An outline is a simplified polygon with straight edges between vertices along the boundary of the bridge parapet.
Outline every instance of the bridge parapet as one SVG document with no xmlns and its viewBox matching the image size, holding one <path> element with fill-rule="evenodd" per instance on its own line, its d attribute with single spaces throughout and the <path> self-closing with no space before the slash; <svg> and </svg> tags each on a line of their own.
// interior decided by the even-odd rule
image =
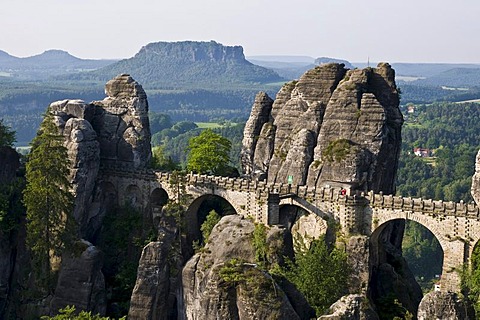
<svg viewBox="0 0 480 320">
<path fill-rule="evenodd" d="M 474 203 L 467 204 L 462 201 L 458 203 L 450 201 L 446 202 L 442 200 L 437 200 L 407 197 L 388 195 L 384 195 L 381 193 L 375 194 L 371 191 L 364 197 L 370 202 L 370 206 L 376 208 L 396 209 L 404 211 L 420 212 L 429 214 L 433 214 L 447 216 L 453 216 L 477 218 L 480 217 L 480 208 Z"/>
</svg>

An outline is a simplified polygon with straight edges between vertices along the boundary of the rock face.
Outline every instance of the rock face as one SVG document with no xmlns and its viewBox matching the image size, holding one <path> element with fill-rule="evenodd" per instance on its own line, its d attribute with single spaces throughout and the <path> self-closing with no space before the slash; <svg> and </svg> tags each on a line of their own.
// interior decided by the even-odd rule
<svg viewBox="0 0 480 320">
<path fill-rule="evenodd" d="M 81 225 L 85 224 L 86 215 L 85 213 L 92 200 L 93 191 L 100 167 L 100 160 L 99 143 L 97 138 L 97 134 L 92 127 L 91 123 L 94 117 L 95 107 L 80 100 L 64 100 L 55 102 L 50 105 L 50 111 L 53 115 L 57 125 L 65 138 L 65 145 L 68 150 L 68 155 L 71 162 L 70 176 L 73 184 L 73 191 L 75 195 L 74 217 Z"/>
<path fill-rule="evenodd" d="M 471 194 L 477 205 L 480 204 L 480 149 L 476 156 L 475 169 L 475 173 L 472 178 Z"/>
<path fill-rule="evenodd" d="M 142 169 L 148 166 L 151 158 L 150 133 L 148 118 L 148 101 L 143 88 L 128 75 L 123 74 L 109 81 L 105 90 L 108 97 L 101 101 L 86 103 L 80 100 L 65 100 L 52 103 L 49 107 L 49 111 L 54 117 L 55 122 L 65 139 L 65 143 L 71 163 L 70 178 L 75 199 L 73 214 L 79 225 L 79 239 L 86 239 L 95 245 L 107 210 L 112 204 L 107 186 L 102 183 L 101 174 L 101 167 L 124 169 Z M 78 309 L 94 311 L 96 313 L 106 314 L 105 282 L 102 272 L 103 256 L 97 247 L 89 245 L 79 257 L 63 259 L 62 266 L 54 297 L 51 303 L 51 311 L 55 312 L 66 305 L 76 305 Z"/>
<path fill-rule="evenodd" d="M 171 240 L 170 238 L 163 241 L 151 242 L 144 248 L 139 263 L 139 267 L 137 273 L 137 279 L 136 284 L 133 290 L 128 317 L 130 319 L 146 320 L 153 319 L 170 319 L 171 314 L 176 312 L 173 305 L 169 305 L 170 275 L 170 267 L 168 263 L 168 256 L 170 252 Z"/>
<path fill-rule="evenodd" d="M 377 320 L 380 318 L 378 316 L 369 304 L 368 299 L 364 296 L 357 294 L 351 294 L 353 295 L 348 295 L 341 298 L 330 307 L 329 314 L 321 316 L 318 320 Z"/>
<path fill-rule="evenodd" d="M 259 163 L 260 169 L 258 166 L 254 166 L 254 155 L 253 151 L 255 151 L 257 144 L 260 139 L 260 134 L 263 126 L 267 123 L 272 120 L 270 115 L 273 103 L 273 101 L 265 92 L 259 92 L 255 98 L 254 104 L 252 108 L 251 114 L 245 126 L 243 140 L 243 146 L 241 156 L 241 161 L 246 174 L 255 174 L 255 170 L 264 170 L 269 164 L 265 164 Z M 270 154 L 264 158 L 269 158 L 272 156 Z"/>
<path fill-rule="evenodd" d="M 456 293 L 449 292 L 447 293 L 434 291 L 425 295 L 420 304 L 418 310 L 418 319 L 421 320 L 440 319 L 445 320 L 455 320 L 462 319 L 466 320 L 475 318 L 474 314 L 468 309 L 464 301 L 461 300 Z"/>
<path fill-rule="evenodd" d="M 311 314 L 306 310 L 296 310 L 293 305 L 306 307 L 306 304 L 294 299 L 293 294 L 289 294 L 280 288 L 270 276 L 256 267 L 255 263 L 255 251 L 252 245 L 251 234 L 254 229 L 254 225 L 251 221 L 235 215 L 223 217 L 219 223 L 215 226 L 202 253 L 197 253 L 186 265 L 183 271 L 183 285 L 186 315 L 186 319 L 309 319 Z M 267 242 L 271 247 L 273 252 L 279 252 L 278 257 L 282 256 L 285 245 L 281 230 L 274 227 L 268 233 Z"/>
<path fill-rule="evenodd" d="M 123 74 L 107 82 L 105 91 L 108 97 L 101 101 L 94 102 L 96 109 L 96 115 L 92 124 L 98 135 L 98 139 L 100 144 L 100 153 L 103 163 L 107 165 L 123 165 L 132 166 L 137 169 L 146 167 L 150 162 L 151 157 L 150 132 L 148 117 L 148 103 L 146 95 L 142 87 L 128 75 Z"/>
<path fill-rule="evenodd" d="M 264 94 L 258 95 L 245 130 L 242 153 L 242 163 L 245 173 L 258 177 L 262 174 L 268 176 L 268 181 L 287 183 L 288 176 L 292 176 L 294 184 L 317 186 L 340 184 L 356 190 L 370 190 L 393 193 L 401 139 L 401 126 L 404 120 L 398 108 L 399 98 L 394 79 L 394 72 L 388 64 L 382 63 L 376 68 L 368 68 L 361 70 L 346 70 L 343 65 L 331 63 L 317 67 L 307 72 L 296 82 L 290 82 L 281 89 L 271 108 L 271 113 L 267 115 L 271 102 Z"/>
<path fill-rule="evenodd" d="M 288 83 L 279 91 L 273 104 L 265 94 L 258 95 L 244 132 L 242 165 L 245 173 L 254 178 L 266 178 L 269 182 L 290 183 L 317 188 L 329 185 L 338 186 L 355 191 L 371 191 L 393 194 L 395 190 L 395 180 L 401 144 L 401 129 L 403 117 L 399 109 L 399 96 L 394 79 L 396 74 L 389 64 L 381 63 L 375 68 L 347 70 L 343 64 L 329 63 L 317 67 L 305 73 L 299 80 Z M 379 238 L 351 237 L 346 247 L 352 263 L 357 271 L 351 282 L 351 292 L 367 292 L 375 304 L 376 299 L 390 293 L 414 314 L 421 299 L 421 291 L 404 260 L 401 254 L 401 246 L 404 222 L 391 222 Z M 382 283 L 396 283 L 396 286 L 385 287 Z M 301 219 L 296 218 L 292 223 L 301 225 Z"/>
<path fill-rule="evenodd" d="M 106 302 L 105 281 L 101 270 L 103 262 L 103 255 L 101 251 L 90 243 L 83 241 L 78 241 L 76 246 L 80 252 L 79 257 L 73 254 L 62 261 L 62 266 L 50 309 L 51 314 L 56 314 L 59 309 L 71 305 L 76 306 L 77 310 L 90 310 L 94 314 L 100 314 L 104 315 L 106 311 Z"/>
<path fill-rule="evenodd" d="M 406 309 L 415 316 L 420 302 L 423 296 L 422 291 L 402 254 L 401 248 L 405 226 L 403 221 L 386 224 L 378 236 L 373 236 L 370 240 L 370 273 L 369 296 L 376 305 L 379 316 L 383 310 L 388 313 L 392 306 L 388 304 L 396 300 Z"/>
<path fill-rule="evenodd" d="M 105 90 L 108 97 L 101 101 L 86 103 L 80 100 L 65 100 L 52 103 L 48 108 L 54 117 L 56 123 L 65 138 L 65 143 L 71 163 L 71 179 L 75 196 L 74 216 L 80 225 L 81 237 L 90 238 L 100 226 L 98 222 L 102 213 L 103 199 L 97 194 L 102 193 L 101 183 L 98 179 L 100 166 L 140 169 L 147 167 L 151 160 L 150 132 L 148 118 L 148 101 L 143 88 L 128 75 L 123 74 L 109 81 Z"/>
</svg>

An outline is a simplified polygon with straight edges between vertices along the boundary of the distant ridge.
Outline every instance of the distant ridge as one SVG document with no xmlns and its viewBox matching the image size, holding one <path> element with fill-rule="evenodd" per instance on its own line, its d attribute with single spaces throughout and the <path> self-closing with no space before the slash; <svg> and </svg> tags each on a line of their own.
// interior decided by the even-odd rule
<svg viewBox="0 0 480 320">
<path fill-rule="evenodd" d="M 23 58 L 13 56 L 4 51 L 0 51 L 0 71 L 10 75 L 10 77 L 21 79 L 34 80 L 39 80 L 51 77 L 88 70 L 94 70 L 115 62 L 117 60 L 101 60 L 81 59 L 74 56 L 63 50 L 48 50 L 40 54 Z"/>
<path fill-rule="evenodd" d="M 266 68 L 255 65 L 246 60 L 241 46 L 225 46 L 214 41 L 206 42 L 184 41 L 182 42 L 161 42 L 151 43 L 141 48 L 139 52 L 132 58 L 122 60 L 90 73 L 79 75 L 79 77 L 91 77 L 101 80 L 107 80 L 119 74 L 127 73 L 146 87 L 169 87 L 178 88 L 182 87 L 195 88 L 210 88 L 222 85 L 232 86 L 246 84 L 261 84 L 281 81 L 285 80 L 275 72 Z"/>
<path fill-rule="evenodd" d="M 480 65 L 476 68 L 455 68 L 444 71 L 436 75 L 423 79 L 412 82 L 417 85 L 428 86 L 442 86 L 456 88 L 462 87 L 467 88 L 476 87 L 480 87 Z"/>
</svg>

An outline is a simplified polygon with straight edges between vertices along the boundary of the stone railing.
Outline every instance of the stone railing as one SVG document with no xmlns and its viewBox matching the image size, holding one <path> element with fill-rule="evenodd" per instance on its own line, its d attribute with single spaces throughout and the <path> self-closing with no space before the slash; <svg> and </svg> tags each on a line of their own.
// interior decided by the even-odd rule
<svg viewBox="0 0 480 320">
<path fill-rule="evenodd" d="M 359 200 L 363 199 L 368 200 L 370 206 L 374 208 L 381 208 L 405 211 L 422 212 L 428 214 L 433 214 L 447 216 L 465 216 L 475 218 L 480 217 L 480 208 L 474 203 L 467 204 L 462 201 L 458 203 L 435 200 L 388 195 L 384 195 L 381 193 L 376 194 L 371 191 L 367 193 L 360 192 L 355 194 L 351 193 L 342 196 L 340 187 L 326 187 L 316 188 L 303 185 L 293 185 L 282 183 L 271 183 L 243 178 L 233 178 L 209 175 L 191 174 L 186 175 L 187 183 L 190 185 L 221 188 L 227 190 L 243 192 L 255 192 L 259 194 L 267 195 L 271 193 L 278 194 L 282 197 L 291 197 L 295 196 L 306 200 L 310 202 L 320 201 L 327 202 L 338 202 L 347 205 L 355 205 Z M 157 180 L 166 183 L 170 181 L 171 173 L 156 171 L 150 169 L 134 170 L 127 168 L 116 168 L 101 169 L 104 173 L 117 176 L 148 181 Z"/>
<path fill-rule="evenodd" d="M 467 204 L 462 201 L 458 203 L 452 202 L 446 202 L 442 200 L 437 200 L 416 198 L 378 194 L 370 192 L 364 196 L 370 203 L 370 207 L 376 207 L 408 211 L 421 212 L 429 214 L 434 214 L 448 216 L 459 216 L 466 217 L 464 216 L 475 218 L 479 217 L 480 211 L 479 207 L 474 203 Z"/>
</svg>

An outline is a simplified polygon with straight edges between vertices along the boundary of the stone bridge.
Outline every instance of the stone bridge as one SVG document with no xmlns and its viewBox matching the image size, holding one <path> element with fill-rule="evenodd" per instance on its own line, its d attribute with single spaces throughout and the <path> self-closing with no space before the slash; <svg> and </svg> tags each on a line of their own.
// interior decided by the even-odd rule
<svg viewBox="0 0 480 320">
<path fill-rule="evenodd" d="M 284 224 L 284 207 L 291 206 L 303 209 L 305 214 L 314 214 L 326 221 L 335 221 L 345 235 L 364 235 L 370 237 L 370 247 L 377 242 L 382 231 L 392 221 L 400 219 L 414 221 L 421 224 L 433 233 L 442 247 L 444 256 L 442 276 L 440 282 L 440 291 L 459 291 L 460 279 L 458 271 L 464 263 L 468 263 L 474 248 L 480 238 L 480 210 L 475 204 L 456 203 L 370 193 L 348 193 L 344 195 L 340 193 L 340 188 L 326 186 L 319 189 L 287 184 L 275 184 L 239 178 L 234 178 L 189 174 L 185 178 L 186 191 L 191 197 L 187 212 L 188 226 L 193 230 L 198 229 L 201 222 L 197 220 L 196 212 L 206 197 L 219 197 L 227 201 L 239 215 L 252 217 L 255 221 L 270 225 Z M 149 170 L 138 171 L 118 170 L 103 170 L 102 189 L 104 196 L 117 204 L 130 203 L 151 214 L 154 219 L 162 214 L 161 208 L 169 201 L 175 201 L 177 193 L 170 183 L 171 174 Z"/>
</svg>

